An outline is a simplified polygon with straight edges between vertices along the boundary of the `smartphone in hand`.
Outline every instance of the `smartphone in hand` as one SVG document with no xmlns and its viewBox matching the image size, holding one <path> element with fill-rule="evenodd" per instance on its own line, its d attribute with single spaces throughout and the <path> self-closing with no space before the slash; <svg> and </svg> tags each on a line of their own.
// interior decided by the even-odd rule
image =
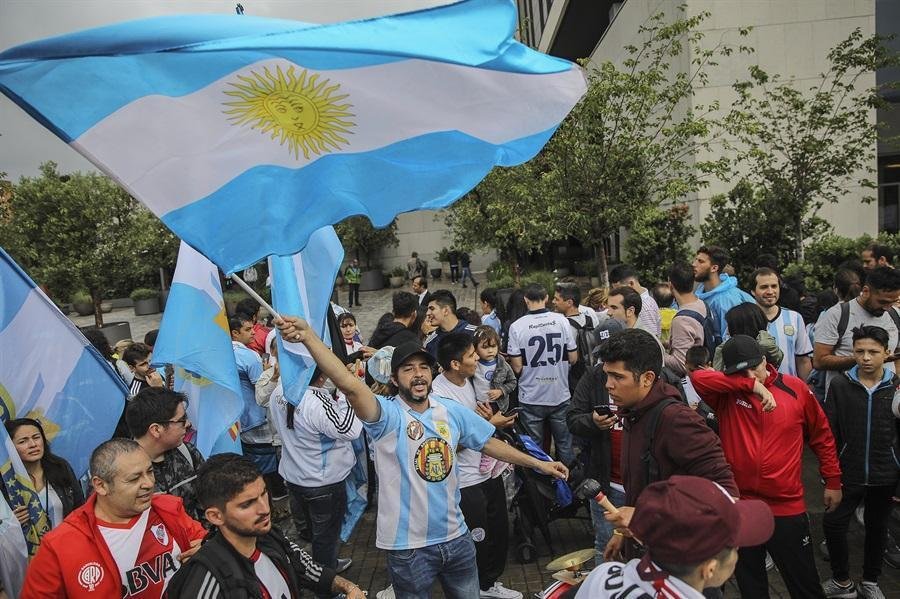
<svg viewBox="0 0 900 599">
<path fill-rule="evenodd" d="M 602 406 L 598 406 L 594 408 L 594 412 L 599 416 L 603 418 L 610 417 L 614 415 L 612 409 L 607 404 Z"/>
<path fill-rule="evenodd" d="M 502 415 L 506 417 L 510 417 L 514 415 L 519 413 L 522 409 L 520 405 L 515 407 L 509 408 L 508 410 L 504 411 Z"/>
</svg>

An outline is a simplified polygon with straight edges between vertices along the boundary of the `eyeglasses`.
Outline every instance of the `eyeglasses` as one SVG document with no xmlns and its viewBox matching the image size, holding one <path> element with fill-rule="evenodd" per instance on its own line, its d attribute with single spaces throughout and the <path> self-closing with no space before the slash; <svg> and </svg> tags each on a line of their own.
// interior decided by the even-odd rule
<svg viewBox="0 0 900 599">
<path fill-rule="evenodd" d="M 186 415 L 181 418 L 175 420 L 171 420 L 159 422 L 156 423 L 165 426 L 169 424 L 180 424 L 183 426 L 185 426 L 188 420 L 188 416 Z"/>
</svg>

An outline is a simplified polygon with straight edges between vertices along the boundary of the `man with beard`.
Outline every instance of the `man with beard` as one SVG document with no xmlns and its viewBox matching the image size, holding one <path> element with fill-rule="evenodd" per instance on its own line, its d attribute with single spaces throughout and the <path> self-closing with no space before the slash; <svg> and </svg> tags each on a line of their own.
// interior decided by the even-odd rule
<svg viewBox="0 0 900 599">
<path fill-rule="evenodd" d="M 725 314 L 736 305 L 743 303 L 753 303 L 753 297 L 737 287 L 737 277 L 727 275 L 724 270 L 729 260 L 729 255 L 725 250 L 717 246 L 704 246 L 699 249 L 693 262 L 694 280 L 700 284 L 695 291 L 696 297 L 705 302 L 716 318 L 719 324 L 719 330 L 723 335 L 727 328 Z"/>
<path fill-rule="evenodd" d="M 456 454 L 461 448 L 479 451 L 499 460 L 532 468 L 546 475 L 565 479 L 569 473 L 562 463 L 541 461 L 520 452 L 492 436 L 495 428 L 478 414 L 454 401 L 432 395 L 431 388 L 434 357 L 416 343 L 407 343 L 395 348 L 391 361 L 391 385 L 397 392 L 393 397 L 377 396 L 345 367 L 299 317 L 286 317 L 277 322 L 284 339 L 304 343 L 321 370 L 345 394 L 371 439 L 379 485 L 376 546 L 387 551 L 388 570 L 397 598 L 428 596 L 435 581 L 439 581 L 445 596 L 451 599 L 469 599 L 480 595 L 475 546 L 459 506 L 460 494 Z"/>
<path fill-rule="evenodd" d="M 781 281 L 777 271 L 767 267 L 761 267 L 752 273 L 750 280 L 752 284 L 752 294 L 763 311 L 768 322 L 767 330 L 773 337 L 785 356 L 778 369 L 781 373 L 796 376 L 806 382 L 812 369 L 811 358 L 813 348 L 802 317 L 798 312 L 779 306 L 781 287 Z"/>
<path fill-rule="evenodd" d="M 853 329 L 862 326 L 879 326 L 889 333 L 889 350 L 892 354 L 883 366 L 890 371 L 895 372 L 896 351 L 898 347 L 898 324 L 900 317 L 893 307 L 900 297 L 900 272 L 889 267 L 877 267 L 870 272 L 858 296 L 854 299 L 844 303 L 838 303 L 821 314 L 816 324 L 815 331 L 813 365 L 816 369 L 827 371 L 826 387 L 837 374 L 853 367 L 856 363 L 853 355 L 852 340 Z"/>
<path fill-rule="evenodd" d="M 167 593 L 167 597 L 226 598 L 261 597 L 265 599 L 287 599 L 300 596 L 300 588 L 306 588 L 325 593 L 344 593 L 348 599 L 361 599 L 366 596 L 359 587 L 347 580 L 335 575 L 334 571 L 314 562 L 310 556 L 288 540 L 272 526 L 269 496 L 264 480 L 254 463 L 247 458 L 229 453 L 214 455 L 199 470 L 198 497 L 208 521 L 217 527 L 193 558 L 172 580 Z"/>
</svg>

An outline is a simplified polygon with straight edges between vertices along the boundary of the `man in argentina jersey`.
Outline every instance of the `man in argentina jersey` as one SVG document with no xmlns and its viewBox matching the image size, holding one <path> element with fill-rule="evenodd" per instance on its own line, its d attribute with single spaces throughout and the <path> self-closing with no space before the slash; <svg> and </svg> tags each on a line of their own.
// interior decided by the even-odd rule
<svg viewBox="0 0 900 599">
<path fill-rule="evenodd" d="M 428 596 L 435 581 L 439 581 L 445 596 L 451 599 L 469 599 L 480 595 L 474 544 L 459 506 L 460 497 L 456 452 L 461 449 L 480 451 L 496 459 L 534 469 L 547 475 L 565 479 L 569 472 L 562 463 L 537 460 L 492 437 L 495 428 L 479 415 L 457 403 L 431 394 L 433 357 L 414 341 L 396 347 L 391 358 L 391 384 L 398 392 L 392 397 L 376 396 L 364 383 L 351 373 L 300 317 L 287 316 L 277 322 L 284 339 L 304 343 L 321 370 L 345 395 L 371 438 L 379 484 L 376 546 L 388 552 L 388 567 L 395 594 L 399 599 Z"/>
<path fill-rule="evenodd" d="M 566 423 L 566 416 L 570 395 L 568 380 L 570 366 L 578 361 L 577 347 L 572 328 L 563 315 L 546 310 L 547 290 L 540 285 L 532 284 L 525 288 L 525 299 L 529 312 L 511 325 L 509 333 L 508 351 L 510 364 L 519 378 L 520 421 L 536 442 L 542 443 L 545 423 L 549 423 L 556 448 L 557 458 L 569 465 L 574 459 L 571 436 Z"/>
<path fill-rule="evenodd" d="M 812 370 L 812 360 L 813 348 L 802 317 L 799 313 L 777 305 L 780 298 L 780 278 L 774 270 L 763 266 L 751 274 L 752 294 L 768 320 L 767 330 L 775 339 L 784 356 L 779 368 L 780 372 L 798 377 L 805 381 Z"/>
<path fill-rule="evenodd" d="M 315 369 L 306 392 L 296 408 L 286 402 L 281 384 L 273 391 L 270 402 L 272 423 L 282 441 L 282 458 L 279 464 L 279 473 L 287 483 L 290 493 L 301 507 L 309 525 L 312 538 L 312 556 L 318 562 L 332 569 L 344 570 L 350 566 L 349 560 L 342 560 L 338 569 L 341 525 L 347 506 L 346 480 L 356 462 L 356 456 L 351 443 L 362 433 L 362 425 L 343 396 L 333 397 L 324 387 L 326 380 L 319 369 Z"/>
</svg>

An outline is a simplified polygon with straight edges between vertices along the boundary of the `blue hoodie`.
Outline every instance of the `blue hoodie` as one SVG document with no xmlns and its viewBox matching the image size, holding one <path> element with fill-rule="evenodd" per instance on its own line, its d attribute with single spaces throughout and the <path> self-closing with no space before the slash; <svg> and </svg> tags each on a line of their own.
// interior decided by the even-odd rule
<svg viewBox="0 0 900 599">
<path fill-rule="evenodd" d="M 716 316 L 719 323 L 719 330 L 723 332 L 727 330 L 725 315 L 731 308 L 742 303 L 755 303 L 755 299 L 749 294 L 737 287 L 737 278 L 721 273 L 719 285 L 710 291 L 705 291 L 703 283 L 696 289 L 695 294 L 699 299 L 703 300 Z"/>
</svg>

